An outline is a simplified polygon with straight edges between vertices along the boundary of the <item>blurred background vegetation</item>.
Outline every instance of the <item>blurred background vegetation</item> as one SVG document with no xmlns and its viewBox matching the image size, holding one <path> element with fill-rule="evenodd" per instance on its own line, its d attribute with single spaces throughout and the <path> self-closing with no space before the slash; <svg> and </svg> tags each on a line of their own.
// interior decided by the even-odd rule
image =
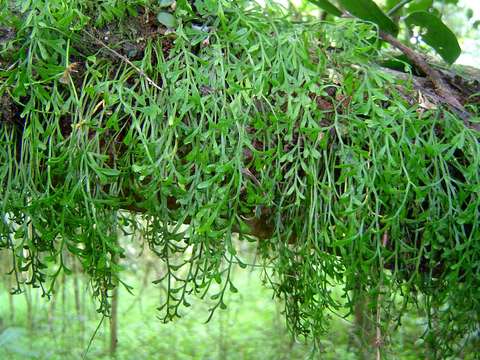
<svg viewBox="0 0 480 360">
<path fill-rule="evenodd" d="M 77 270 L 81 267 L 65 253 L 72 275 L 62 276 L 60 282 L 56 284 L 56 295 L 49 300 L 41 297 L 41 290 L 27 287 L 21 295 L 11 295 L 8 290 L 12 287 L 12 277 L 2 275 L 0 286 L 0 359 L 108 359 L 113 357 L 117 359 L 286 359 L 361 359 L 366 357 L 361 351 L 362 343 L 356 331 L 354 315 L 343 314 L 343 318 L 331 313 L 331 325 L 329 333 L 316 344 L 300 339 L 294 339 L 288 332 L 282 312 L 282 304 L 272 298 L 272 292 L 268 288 L 269 271 L 264 271 L 257 261 L 253 243 L 237 242 L 235 247 L 240 250 L 241 258 L 250 265 L 243 269 L 237 266 L 232 276 L 238 293 L 226 292 L 227 310 L 217 310 L 208 323 L 209 310 L 216 302 L 208 297 L 218 289 L 211 288 L 205 299 L 192 302 L 191 306 L 183 310 L 181 319 L 165 324 L 157 316 L 157 307 L 166 293 L 165 284 L 151 284 L 156 279 L 160 278 L 166 269 L 147 248 L 124 237 L 121 242 L 129 251 L 128 255 L 122 262 L 124 269 L 123 277 L 133 289 L 119 288 L 118 307 L 115 326 L 96 311 L 87 277 Z M 420 338 L 428 326 L 426 317 L 417 310 L 409 309 L 397 331 L 388 340 L 386 359 L 426 359 L 430 351 L 428 344 Z M 475 359 L 475 348 L 480 343 L 467 343 L 459 358 Z M 0 261 L 2 274 L 8 269 L 10 260 L 4 254 L 0 254 Z M 112 331 L 117 333 L 118 343 L 112 356 Z M 341 288 L 330 289 L 340 297 Z"/>
<path fill-rule="evenodd" d="M 436 9 L 443 22 L 455 33 L 462 49 L 462 53 L 455 63 L 459 65 L 466 65 L 479 67 L 480 41 L 480 1 L 476 0 L 412 0 L 411 4 L 415 5 L 426 6 L 430 4 Z M 321 18 L 322 12 L 318 7 L 308 0 L 274 0 L 277 2 L 296 11 L 303 15 L 307 13 L 315 14 Z M 399 2 L 396 0 L 375 0 L 375 2 L 385 9 Z M 259 1 L 264 3 L 264 0 Z"/>
<path fill-rule="evenodd" d="M 217 312 L 211 321 L 205 324 L 209 314 L 208 310 L 213 301 L 196 301 L 178 322 L 165 324 L 155 317 L 157 313 L 156 308 L 165 294 L 162 284 L 154 285 L 150 282 L 160 277 L 164 269 L 154 256 L 146 251 L 131 255 L 124 261 L 126 277 L 134 295 L 122 287 L 118 295 L 118 336 L 119 340 L 116 356 L 120 359 L 250 359 L 302 358 L 309 350 L 309 345 L 295 342 L 288 336 L 278 304 L 271 300 L 271 294 L 261 283 L 260 268 L 239 269 L 235 272 L 236 284 L 239 290 L 239 294 L 229 294 L 227 310 Z M 95 305 L 91 300 L 87 278 L 75 271 L 71 276 L 64 277 L 57 287 L 57 295 L 49 301 L 40 297 L 40 290 L 27 288 L 23 295 L 13 296 L 7 292 L 9 278 L 3 276 L 0 301 L 0 350 L 0 359 L 77 359 L 84 356 L 89 342 L 102 318 L 95 310 Z M 110 324 L 107 320 L 102 322 L 86 356 L 90 359 L 110 358 Z M 70 263 L 72 270 L 77 268 L 76 264 Z M 7 259 L 2 258 L 2 263 L 8 263 Z"/>
<path fill-rule="evenodd" d="M 254 245 L 239 242 L 244 257 L 252 265 L 244 269 L 237 267 L 233 274 L 238 293 L 227 293 L 227 310 L 217 311 L 208 323 L 209 310 L 214 302 L 207 299 L 195 301 L 184 313 L 181 319 L 172 323 L 164 324 L 156 317 L 156 307 L 166 292 L 162 284 L 152 284 L 165 270 L 160 262 L 146 249 L 139 251 L 137 246 L 131 246 L 131 253 L 123 261 L 124 275 L 132 289 L 130 294 L 124 286 L 118 292 L 118 318 L 113 330 L 108 318 L 102 321 L 102 316 L 96 312 L 86 277 L 79 270 L 80 266 L 70 259 L 71 276 L 63 277 L 56 287 L 56 296 L 50 299 L 42 298 L 40 290 L 27 287 L 21 295 L 11 295 L 12 279 L 6 273 L 10 266 L 6 253 L 0 253 L 0 359 L 76 359 L 84 357 L 90 359 L 111 358 L 111 331 L 118 331 L 118 345 L 115 352 L 118 359 L 301 359 L 311 357 L 329 359 L 357 359 L 359 346 L 353 326 L 353 315 L 342 317 L 332 316 L 330 332 L 318 345 L 292 338 L 288 333 L 282 312 L 282 304 L 275 301 L 268 287 L 268 275 L 256 261 Z M 460 0 L 457 4 L 446 1 L 439 1 L 438 8 L 442 12 L 444 21 L 457 35 L 462 48 L 462 54 L 456 64 L 477 66 L 480 53 L 480 2 L 476 0 Z M 429 346 L 420 339 L 425 327 L 426 317 L 411 309 L 395 335 L 390 338 L 387 359 L 415 359 L 426 358 Z M 293 1 L 283 0 L 281 4 L 294 6 L 301 11 L 318 11 L 316 7 L 306 1 Z M 466 344 L 465 353 L 459 354 L 459 358 L 471 359 L 478 358 L 474 348 L 480 344 Z M 312 352 L 315 346 L 319 352 Z"/>
<path fill-rule="evenodd" d="M 281 304 L 272 299 L 272 292 L 263 284 L 267 277 L 258 266 L 250 266 L 245 269 L 237 267 L 234 273 L 234 281 L 239 293 L 227 293 L 227 310 L 218 310 L 207 324 L 209 309 L 215 302 L 207 299 L 195 301 L 184 313 L 181 319 L 171 323 L 165 324 L 155 317 L 160 298 L 166 294 L 162 284 L 151 284 L 165 269 L 146 249 L 139 253 L 130 253 L 123 263 L 125 267 L 124 276 L 132 288 L 132 295 L 122 286 L 118 295 L 118 317 L 117 321 L 118 341 L 115 358 L 122 359 L 298 359 L 311 358 L 334 359 L 357 359 L 358 344 L 354 332 L 353 315 L 343 319 L 332 315 L 331 330 L 318 346 L 319 352 L 312 352 L 314 344 L 293 338 L 288 334 Z M 73 274 L 62 278 L 56 287 L 56 296 L 50 299 L 42 298 L 40 289 L 26 288 L 22 295 L 9 295 L 11 277 L 3 276 L 0 288 L 0 359 L 105 359 L 110 358 L 111 327 L 107 318 L 102 322 L 86 354 L 88 345 L 102 319 L 101 314 L 96 313 L 92 297 L 89 293 L 88 279 L 75 270 L 80 267 L 69 259 Z M 390 358 L 417 359 L 425 354 L 425 345 L 420 339 L 427 320 L 419 314 L 412 313 L 403 320 L 400 330 L 391 341 Z M 255 262 L 255 254 L 251 246 L 243 243 L 239 245 L 245 258 Z M 10 261 L 4 256 L 0 259 L 4 267 Z"/>
<path fill-rule="evenodd" d="M 480 43 L 480 1 L 476 0 L 461 0 L 458 5 L 449 4 L 445 4 L 444 12 L 445 14 L 444 20 L 457 36 L 459 40 L 462 49 L 462 53 L 457 61 L 457 64 L 479 67 Z"/>
</svg>

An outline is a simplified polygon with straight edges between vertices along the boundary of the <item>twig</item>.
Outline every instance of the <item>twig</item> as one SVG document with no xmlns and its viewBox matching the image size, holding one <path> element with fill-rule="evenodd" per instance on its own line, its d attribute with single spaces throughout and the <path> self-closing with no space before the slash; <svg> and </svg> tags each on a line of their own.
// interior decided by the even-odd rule
<svg viewBox="0 0 480 360">
<path fill-rule="evenodd" d="M 94 40 L 95 42 L 103 47 L 112 53 L 119 58 L 124 62 L 131 66 L 140 76 L 144 77 L 146 81 L 157 89 L 161 91 L 162 91 L 162 89 L 158 84 L 145 74 L 145 72 L 134 64 L 126 57 L 110 47 L 102 41 L 93 35 L 88 32 L 84 30 L 84 33 Z"/>
<path fill-rule="evenodd" d="M 476 130 L 480 132 L 480 124 L 474 124 L 470 123 L 471 114 L 469 113 L 452 93 L 451 89 L 441 76 L 440 73 L 430 66 L 422 56 L 409 47 L 400 42 L 400 41 L 391 35 L 381 30 L 379 33 L 381 39 L 382 39 L 401 51 L 403 53 L 412 61 L 415 66 L 425 73 L 430 80 L 437 95 L 442 98 L 444 102 L 448 104 L 451 108 L 463 121 L 466 126 Z"/>
<path fill-rule="evenodd" d="M 241 173 L 249 178 L 254 182 L 257 187 L 261 188 L 261 184 L 258 179 L 254 176 L 248 168 L 241 167 Z"/>
</svg>

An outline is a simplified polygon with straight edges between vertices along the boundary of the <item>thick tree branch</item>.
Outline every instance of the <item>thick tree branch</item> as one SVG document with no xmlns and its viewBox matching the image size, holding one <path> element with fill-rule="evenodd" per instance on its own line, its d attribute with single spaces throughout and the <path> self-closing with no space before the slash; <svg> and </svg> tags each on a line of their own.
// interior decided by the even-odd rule
<svg viewBox="0 0 480 360">
<path fill-rule="evenodd" d="M 380 38 L 387 42 L 399 50 L 407 56 L 409 60 L 411 60 L 416 67 L 425 73 L 432 83 L 436 93 L 463 121 L 467 127 L 480 131 L 480 124 L 472 123 L 470 121 L 471 115 L 463 106 L 453 94 L 448 84 L 445 82 L 440 73 L 430 66 L 423 57 L 412 49 L 402 43 L 397 39 L 391 35 L 380 30 Z"/>
</svg>

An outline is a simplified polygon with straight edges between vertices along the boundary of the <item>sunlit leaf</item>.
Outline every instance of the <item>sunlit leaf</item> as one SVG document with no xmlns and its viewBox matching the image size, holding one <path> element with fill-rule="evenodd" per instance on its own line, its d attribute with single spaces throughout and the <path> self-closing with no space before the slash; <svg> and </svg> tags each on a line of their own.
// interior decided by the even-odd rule
<svg viewBox="0 0 480 360">
<path fill-rule="evenodd" d="M 447 62 L 451 64 L 458 58 L 461 53 L 461 49 L 454 33 L 437 17 L 427 12 L 419 11 L 410 14 L 405 20 L 408 27 L 412 29 L 416 26 L 420 27 L 421 38 L 425 43 L 429 45 Z"/>
<path fill-rule="evenodd" d="M 342 13 L 337 7 L 332 4 L 327 0 L 308 0 L 312 3 L 316 5 L 324 10 L 330 14 L 336 16 L 340 16 L 343 14 Z"/>
<path fill-rule="evenodd" d="M 407 10 L 410 13 L 418 11 L 426 11 L 432 7 L 433 5 L 433 0 L 415 0 L 408 4 Z"/>
<path fill-rule="evenodd" d="M 361 19 L 372 22 L 378 25 L 379 29 L 384 31 L 395 36 L 396 36 L 398 32 L 398 28 L 396 24 L 380 9 L 376 3 L 371 0 L 339 0 L 340 4 L 353 15 Z"/>
<path fill-rule="evenodd" d="M 160 23 L 168 28 L 175 28 L 177 25 L 177 21 L 175 17 L 171 14 L 166 12 L 161 12 L 157 15 L 157 19 Z"/>
</svg>

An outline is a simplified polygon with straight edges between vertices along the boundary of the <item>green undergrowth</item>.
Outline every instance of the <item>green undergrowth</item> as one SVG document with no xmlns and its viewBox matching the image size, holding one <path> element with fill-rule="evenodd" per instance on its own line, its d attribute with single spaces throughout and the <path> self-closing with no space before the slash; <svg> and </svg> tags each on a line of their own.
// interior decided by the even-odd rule
<svg viewBox="0 0 480 360">
<path fill-rule="evenodd" d="M 164 321 L 178 317 L 181 306 L 188 306 L 192 294 L 203 298 L 212 284 L 219 284 L 210 313 L 225 306 L 224 293 L 237 290 L 230 277 L 232 264 L 244 265 L 231 240 L 237 232 L 241 241 L 257 241 L 263 265 L 274 268 L 268 282 L 278 299 L 282 299 L 289 329 L 296 335 L 316 338 L 328 330 L 327 310 L 347 314 L 361 307 L 372 326 L 386 338 L 396 327 L 406 306 L 415 305 L 427 314 L 429 320 L 425 338 L 435 353 L 458 352 L 478 326 L 480 312 L 479 135 L 441 107 L 418 105 L 411 82 L 396 80 L 373 63 L 380 58 L 375 27 L 344 18 L 334 24 L 313 22 L 292 24 L 275 7 L 267 11 L 249 2 L 209 1 L 199 3 L 196 9 L 200 16 L 195 19 L 184 2 L 177 5 L 178 26 L 171 33 L 157 24 L 158 32 L 129 28 L 132 18 L 144 25 L 157 9 L 147 2 L 38 0 L 7 2 L 0 15 L 6 26 L 0 48 L 0 97 L 2 104 L 0 131 L 0 247 L 12 255 L 11 276 L 18 280 L 15 292 L 21 291 L 23 274 L 29 274 L 26 284 L 41 288 L 49 296 L 59 275 L 71 271 L 63 260 L 66 251 L 76 257 L 89 277 L 99 312 L 109 315 L 111 289 L 124 282 L 119 261 L 126 249 L 117 242 L 119 233 L 139 235 L 168 269 L 157 281 L 167 288 L 167 296 L 158 309 Z M 341 301 L 331 295 L 330 285 L 340 285 L 344 292 Z M 127 52 L 123 44 L 140 44 Z M 109 43 L 112 33 L 119 41 Z"/>
<path fill-rule="evenodd" d="M 135 296 L 131 296 L 122 287 L 119 298 L 118 321 L 118 346 L 115 358 L 144 360 L 157 359 L 199 360 L 204 359 L 219 360 L 228 359 L 237 360 L 264 359 L 275 360 L 304 359 L 310 353 L 310 345 L 296 341 L 287 332 L 280 309 L 271 299 L 271 293 L 259 281 L 260 269 L 235 271 L 233 275 L 241 293 L 228 295 L 228 309 L 220 312 L 207 324 L 208 310 L 213 301 L 192 300 L 192 311 L 184 310 L 182 318 L 164 325 L 153 316 L 159 300 L 164 296 L 164 290 L 148 285 L 144 289 L 141 280 L 147 267 L 132 262 L 136 269 L 139 265 L 143 274 L 127 272 L 126 278 L 134 288 Z M 109 359 L 109 323 L 104 319 L 88 351 L 84 351 L 102 316 L 95 313 L 94 305 L 84 293 L 87 279 L 76 273 L 57 286 L 58 295 L 55 303 L 39 297 L 39 288 L 31 291 L 33 318 L 30 325 L 24 295 L 15 297 L 15 319 L 10 319 L 6 289 L 0 286 L 0 358 L 8 360 L 46 359 L 53 360 L 77 360 L 83 357 L 88 360 Z M 323 346 L 329 359 L 334 359 L 336 355 L 346 359 L 355 358 L 348 348 L 348 338 L 343 321 L 338 321 Z M 76 307 L 73 283 L 75 277 L 82 291 L 79 312 Z"/>
</svg>

